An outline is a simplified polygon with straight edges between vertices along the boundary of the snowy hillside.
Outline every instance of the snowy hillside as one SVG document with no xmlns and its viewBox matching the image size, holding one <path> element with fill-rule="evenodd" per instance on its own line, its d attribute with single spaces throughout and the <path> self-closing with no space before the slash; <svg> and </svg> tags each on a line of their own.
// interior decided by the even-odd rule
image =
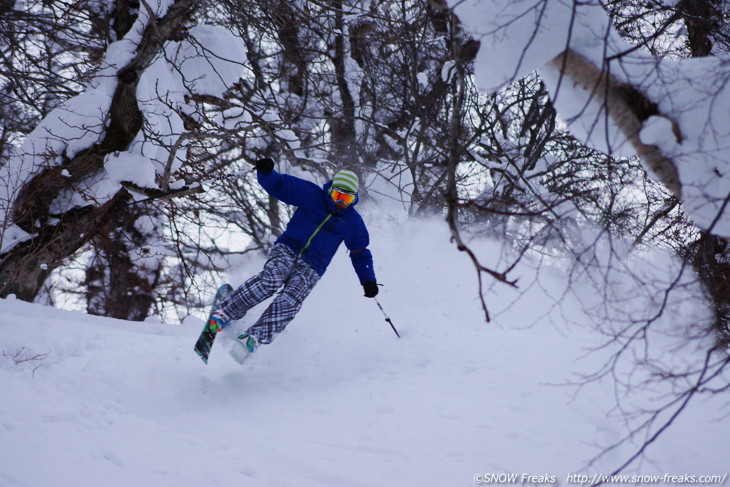
<svg viewBox="0 0 730 487">
<path fill-rule="evenodd" d="M 580 312 L 569 304 L 558 310 L 544 292 L 560 280 L 544 275 L 520 302 L 510 304 L 519 293 L 498 285 L 488 296 L 497 319 L 485 324 L 470 262 L 452 247 L 442 222 L 412 221 L 398 225 L 387 222 L 370 223 L 377 272 L 383 287 L 379 299 L 404 338 L 397 339 L 373 301 L 364 298 L 343 249 L 288 330 L 241 368 L 229 357 L 221 339 L 214 348 L 208 367 L 192 351 L 203 320 L 190 318 L 181 326 L 152 323 L 127 323 L 10 300 L 0 301 L 0 487 L 189 487 L 211 486 L 454 487 L 476 485 L 492 474 L 542 475 L 531 483 L 570 484 L 569 473 L 608 474 L 634 451 L 626 444 L 588 466 L 600 449 L 620 439 L 626 430 L 615 409 L 614 390 L 608 381 L 577 388 L 564 385 L 596 367 L 600 358 L 585 351 L 598 343 L 589 326 L 567 325 L 566 320 L 580 322 Z M 633 473 L 664 475 L 726 475 L 730 420 L 725 400 L 694 402 L 667 434 L 655 443 Z M 500 255 L 497 243 L 475 242 L 481 255 Z M 230 277 L 236 286 L 261 262 Z M 44 358 L 16 365 L 12 359 L 47 354 Z M 532 280 L 528 267 L 518 270 L 526 287 Z M 699 312 L 685 304 L 687 314 Z"/>
</svg>

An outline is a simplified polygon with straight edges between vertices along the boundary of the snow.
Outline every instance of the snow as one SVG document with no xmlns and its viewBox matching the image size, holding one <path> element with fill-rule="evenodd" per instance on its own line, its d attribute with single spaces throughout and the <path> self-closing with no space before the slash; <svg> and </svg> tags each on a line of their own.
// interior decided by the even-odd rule
<svg viewBox="0 0 730 487">
<path fill-rule="evenodd" d="M 133 183 L 141 187 L 154 188 L 158 187 L 155 181 L 155 168 L 151 160 L 141 155 L 128 152 L 117 152 L 106 156 L 104 167 L 108 175 L 110 180 L 119 183 L 126 181 Z"/>
<path fill-rule="evenodd" d="M 656 116 L 651 116 L 646 121 L 640 133 L 641 142 L 648 145 L 661 145 L 664 147 L 677 146 L 676 139 L 672 134 L 671 122 L 667 118 Z"/>
<path fill-rule="evenodd" d="M 182 77 L 179 83 L 184 82 L 189 90 L 194 93 L 220 96 L 236 81 L 243 75 L 243 67 L 248 64 L 246 57 L 246 47 L 242 40 L 227 30 L 219 27 L 202 24 L 191 28 L 189 32 L 190 36 L 186 41 L 168 43 L 166 50 L 168 56 Z"/>
<path fill-rule="evenodd" d="M 290 149 L 295 150 L 301 148 L 301 143 L 299 139 L 293 131 L 288 129 L 278 129 L 276 132 L 277 137 L 281 140 L 287 143 Z"/>
<path fill-rule="evenodd" d="M 5 252 L 10 249 L 17 244 L 21 242 L 26 240 L 30 235 L 19 227 L 15 225 L 9 225 L 7 228 L 3 229 L 1 235 L 2 235 L 0 247 L 0 252 Z"/>
<path fill-rule="evenodd" d="M 444 64 L 441 70 L 441 74 L 442 80 L 446 83 L 450 82 L 451 78 L 454 73 L 455 63 L 454 61 L 448 61 L 444 63 Z"/>
<path fill-rule="evenodd" d="M 250 112 L 246 111 L 243 107 L 235 106 L 222 112 L 218 121 L 223 126 L 229 129 L 233 129 L 239 126 L 245 126 L 251 123 L 253 119 Z"/>
<path fill-rule="evenodd" d="M 598 344 L 591 317 L 578 306 L 579 299 L 589 307 L 609 300 L 582 284 L 580 293 L 558 308 L 555 301 L 564 294 L 565 279 L 558 271 L 533 271 L 526 259 L 517 271 L 524 286 L 519 292 L 498 284 L 486 295 L 496 320 L 486 324 L 475 290 L 474 271 L 465 255 L 454 250 L 442 220 L 400 220 L 391 212 L 371 216 L 367 213 L 379 281 L 384 284 L 378 298 L 403 337 L 398 340 L 373 301 L 364 298 L 345 252 L 340 252 L 288 330 L 241 367 L 226 354 L 226 335 L 219 337 L 207 366 L 191 351 L 203 321 L 189 316 L 182 325 L 164 324 L 155 319 L 136 324 L 10 300 L 0 301 L 0 452 L 0 486 L 43 487 L 153 485 L 157 487 L 215 486 L 442 486 L 475 485 L 486 475 L 507 473 L 541 475 L 562 486 L 574 472 L 609 474 L 637 445 L 623 445 L 587 468 L 588 460 L 624 435 L 626 426 L 616 410 L 616 390 L 605 380 L 576 387 L 565 385 L 602 363 L 604 351 L 588 352 Z M 718 398 L 695 401 L 636 467 L 643 474 L 727 474 L 726 446 L 730 425 L 724 401 Z M 666 328 L 705 312 L 685 282 L 672 297 L 662 323 Z M 660 285 L 676 268 L 666 256 L 654 255 L 639 260 L 631 270 Z M 672 335 L 651 344 L 662 349 L 669 364 L 702 361 L 702 354 L 678 348 Z M 492 256 L 488 265 L 498 265 L 504 257 L 497 242 L 472 240 L 478 254 Z M 661 387 L 638 387 L 630 400 L 645 406 L 660 397 Z M 262 258 L 233 271 L 230 280 L 236 286 L 261 267 Z M 627 314 L 652 311 L 639 297 L 623 306 Z M 628 280 L 616 288 L 630 295 L 635 291 Z M 258 306 L 243 320 L 248 324 L 263 311 Z"/>
</svg>

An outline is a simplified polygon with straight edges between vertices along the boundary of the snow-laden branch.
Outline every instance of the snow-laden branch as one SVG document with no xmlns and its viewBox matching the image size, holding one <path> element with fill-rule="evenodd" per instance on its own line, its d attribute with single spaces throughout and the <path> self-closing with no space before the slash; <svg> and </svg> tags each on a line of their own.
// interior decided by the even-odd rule
<svg viewBox="0 0 730 487">
<path fill-rule="evenodd" d="M 630 143 L 635 152 L 641 157 L 656 176 L 676 197 L 681 199 L 681 186 L 675 162 L 663 154 L 660 148 L 656 145 L 644 143 L 641 138 L 642 123 L 650 117 L 654 116 L 667 118 L 678 143 L 682 141 L 682 136 L 676 123 L 658 112 L 657 105 L 648 99 L 632 85 L 621 82 L 614 76 L 598 67 L 585 57 L 572 49 L 568 49 L 550 61 L 549 65 L 555 69 L 577 88 L 589 93 L 598 100 L 603 100 L 604 109 L 612 121 Z"/>
<path fill-rule="evenodd" d="M 181 167 L 185 159 L 185 149 L 174 145 L 185 130 L 178 111 L 185 111 L 186 96 L 191 94 L 220 95 L 242 74 L 245 51 L 240 41 L 226 30 L 200 26 L 188 31 L 185 24 L 198 4 L 191 0 L 147 0 L 124 36 L 109 46 L 101 68 L 84 93 L 67 101 L 51 113 L 27 138 L 19 153 L 0 169 L 0 249 L 0 296 L 14 293 L 22 299 L 32 300 L 51 271 L 85 244 L 122 210 L 128 194 L 124 187 L 158 188 L 163 181 L 165 189 L 181 189 L 185 181 L 170 181 L 170 174 Z M 196 109 L 190 105 L 186 110 L 192 113 Z"/>
<path fill-rule="evenodd" d="M 628 44 L 613 30 L 608 16 L 597 0 L 582 2 L 563 0 L 468 0 L 452 4 L 465 29 L 481 42 L 475 70 L 479 87 L 488 92 L 494 91 L 536 69 L 549 88 L 551 97 L 560 117 L 567 122 L 572 133 L 590 146 L 608 153 L 629 156 L 638 155 L 647 169 L 681 199 L 685 210 L 699 227 L 719 235 L 730 236 L 730 214 L 727 203 L 730 191 L 730 59 L 710 58 L 675 61 L 656 58 L 643 49 Z"/>
</svg>

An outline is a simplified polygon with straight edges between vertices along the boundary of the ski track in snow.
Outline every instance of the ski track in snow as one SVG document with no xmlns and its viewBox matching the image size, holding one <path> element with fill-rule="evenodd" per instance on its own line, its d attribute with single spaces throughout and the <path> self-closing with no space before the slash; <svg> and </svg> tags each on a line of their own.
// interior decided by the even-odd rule
<svg viewBox="0 0 730 487">
<path fill-rule="evenodd" d="M 203 320 L 178 326 L 155 323 L 130 323 L 10 300 L 0 301 L 0 364 L 0 487 L 140 486 L 173 487 L 202 486 L 473 486 L 475 473 L 553 474 L 563 486 L 569 473 L 580 471 L 598 451 L 621 438 L 624 425 L 611 415 L 614 393 L 607 384 L 590 384 L 580 390 L 560 385 L 574 379 L 591 336 L 584 330 L 559 331 L 551 322 L 530 326 L 529 306 L 503 316 L 515 326 L 484 322 L 467 258 L 450 248 L 445 231 L 411 229 L 414 237 L 400 241 L 384 232 L 373 247 L 380 281 L 386 284 L 378 297 L 404 338 L 397 339 L 375 304 L 363 297 L 345 253 L 341 251 L 293 324 L 271 346 L 263 348 L 241 368 L 227 355 L 225 335 L 218 338 L 206 367 L 192 351 Z M 727 469 L 724 450 L 730 423 L 721 413 L 722 401 L 698 402 L 649 453 L 649 460 L 640 463 L 641 472 L 715 474 Z M 587 470 L 607 474 L 633 450 L 622 446 Z M 23 348 L 25 354 L 49 353 L 35 372 L 30 364 L 15 365 L 8 356 Z M 231 279 L 235 286 L 248 276 L 239 273 Z M 257 307 L 243 320 L 255 319 L 262 309 Z"/>
</svg>

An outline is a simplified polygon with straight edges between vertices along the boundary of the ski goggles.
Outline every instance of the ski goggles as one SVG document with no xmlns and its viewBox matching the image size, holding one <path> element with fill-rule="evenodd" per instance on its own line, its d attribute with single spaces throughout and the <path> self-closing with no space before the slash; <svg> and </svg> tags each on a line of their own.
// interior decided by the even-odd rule
<svg viewBox="0 0 730 487">
<path fill-rule="evenodd" d="M 330 188 L 330 195 L 335 202 L 339 201 L 347 205 L 349 205 L 353 203 L 356 197 L 356 194 L 334 187 Z"/>
</svg>

